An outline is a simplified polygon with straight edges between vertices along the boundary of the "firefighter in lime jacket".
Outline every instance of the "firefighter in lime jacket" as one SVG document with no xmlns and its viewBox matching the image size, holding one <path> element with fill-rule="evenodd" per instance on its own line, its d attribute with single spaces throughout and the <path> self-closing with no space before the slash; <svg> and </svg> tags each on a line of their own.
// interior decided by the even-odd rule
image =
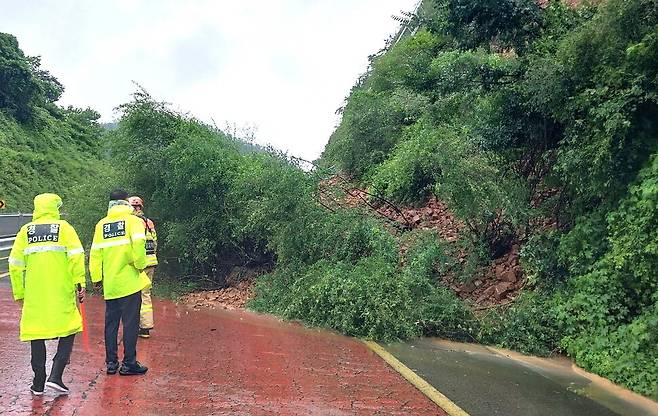
<svg viewBox="0 0 658 416">
<path fill-rule="evenodd" d="M 138 196 L 131 196 L 128 200 L 134 210 L 133 214 L 138 217 L 144 222 L 146 239 L 146 267 L 144 271 L 147 275 L 153 285 L 153 279 L 156 267 L 158 263 L 157 258 L 157 236 L 154 224 L 152 220 L 146 217 L 143 211 L 144 203 L 142 199 Z M 143 338 L 150 338 L 150 331 L 154 327 L 153 313 L 153 307 L 151 295 L 151 288 L 146 288 L 141 292 L 142 300 L 140 315 L 140 327 L 138 335 Z"/>
<path fill-rule="evenodd" d="M 60 219 L 59 209 L 62 204 L 61 198 L 54 194 L 42 194 L 35 197 L 34 204 L 33 221 L 23 226 L 18 233 L 9 257 L 9 269 L 14 299 L 22 302 L 22 311 L 20 323 L 20 340 L 31 342 L 31 363 L 34 374 L 33 384 L 30 388 L 33 394 L 42 395 L 46 385 L 60 393 L 67 394 L 69 390 L 62 381 L 63 372 L 69 360 L 73 345 L 75 334 L 82 331 L 82 320 L 76 304 L 76 292 L 81 301 L 84 295 L 85 277 L 84 252 L 76 231 L 68 222 Z M 45 340 L 59 338 L 57 351 L 54 357 L 50 375 L 46 382 L 46 353 Z"/>
<path fill-rule="evenodd" d="M 141 302 L 141 291 L 150 286 L 150 281 L 143 271 L 146 267 L 145 228 L 143 221 L 132 214 L 133 209 L 127 200 L 128 193 L 121 189 L 111 192 L 108 215 L 96 224 L 90 255 L 90 269 L 91 279 L 98 287 L 102 283 L 104 298 L 106 302 L 105 317 L 105 339 L 107 374 L 115 374 L 118 370 L 121 375 L 136 375 L 146 373 L 147 369 L 136 360 L 136 346 L 139 327 L 139 317 Z M 124 357 L 119 369 L 117 338 L 120 320 L 123 322 L 123 335 Z"/>
</svg>

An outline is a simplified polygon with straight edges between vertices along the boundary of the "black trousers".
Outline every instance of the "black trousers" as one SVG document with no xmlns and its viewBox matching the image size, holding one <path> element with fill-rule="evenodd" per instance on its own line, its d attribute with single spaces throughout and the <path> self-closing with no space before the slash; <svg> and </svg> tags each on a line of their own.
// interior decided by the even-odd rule
<svg viewBox="0 0 658 416">
<path fill-rule="evenodd" d="M 31 364 L 36 378 L 40 378 L 44 380 L 46 375 L 45 369 L 46 357 L 46 351 L 45 340 L 31 340 Z M 62 361 L 66 363 L 69 362 L 74 342 L 75 334 L 73 334 L 66 337 L 59 338 L 56 355 L 54 356 L 53 361 Z"/>
<path fill-rule="evenodd" d="M 121 320 L 123 324 L 123 338 L 124 356 L 123 363 L 130 365 L 136 364 L 136 347 L 138 335 L 141 303 L 141 291 L 136 293 L 117 299 L 106 300 L 105 319 L 105 333 L 106 363 L 118 362 L 118 347 L 117 340 L 119 325 Z"/>
</svg>

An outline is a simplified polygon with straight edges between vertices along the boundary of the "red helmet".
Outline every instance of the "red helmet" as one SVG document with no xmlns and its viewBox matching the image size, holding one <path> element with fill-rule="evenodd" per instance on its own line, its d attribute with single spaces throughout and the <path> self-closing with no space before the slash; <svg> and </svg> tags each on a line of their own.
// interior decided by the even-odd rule
<svg viewBox="0 0 658 416">
<path fill-rule="evenodd" d="M 133 207 L 138 206 L 142 209 L 143 209 L 144 205 L 143 201 L 140 197 L 136 196 L 133 196 L 128 198 L 128 201 Z"/>
</svg>

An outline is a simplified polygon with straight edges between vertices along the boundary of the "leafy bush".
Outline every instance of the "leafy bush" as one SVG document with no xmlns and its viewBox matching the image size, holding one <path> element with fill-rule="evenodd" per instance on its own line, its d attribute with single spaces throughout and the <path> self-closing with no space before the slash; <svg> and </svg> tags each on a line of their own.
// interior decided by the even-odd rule
<svg viewBox="0 0 658 416">
<path fill-rule="evenodd" d="M 520 255 L 521 263 L 525 272 L 529 283 L 543 289 L 549 289 L 554 287 L 564 280 L 566 273 L 565 267 L 558 257 L 558 250 L 561 234 L 555 230 L 542 232 L 532 235 L 522 249 Z"/>
<path fill-rule="evenodd" d="M 404 124 L 411 124 L 422 112 L 422 108 L 426 105 L 424 99 L 413 95 L 404 90 L 398 90 L 391 92 L 379 92 L 369 89 L 358 88 L 351 94 L 350 99 L 343 112 L 343 121 L 332 135 L 324 153 L 324 158 L 336 161 L 341 168 L 358 178 L 367 177 L 372 167 L 377 165 L 385 159 L 388 152 L 393 148 L 402 132 Z"/>
<path fill-rule="evenodd" d="M 354 261 L 322 259 L 310 266 L 299 267 L 295 265 L 285 266 L 270 275 L 260 279 L 256 287 L 257 298 L 248 305 L 255 310 L 275 313 L 290 319 L 299 319 L 313 326 L 330 327 L 350 335 L 383 340 L 405 339 L 423 334 L 443 335 L 463 339 L 472 329 L 472 317 L 461 301 L 450 291 L 433 283 L 431 272 L 439 259 L 444 258 L 442 248 L 434 242 L 416 249 L 407 261 L 408 266 L 401 270 L 393 253 L 376 252 L 369 256 L 362 256 Z M 360 248 L 354 247 L 358 253 Z"/>
<path fill-rule="evenodd" d="M 542 17 L 540 5 L 533 0 L 432 0 L 444 14 L 444 23 L 441 28 L 456 37 L 464 47 L 471 47 L 496 45 L 501 48 L 513 48 L 520 50 L 526 47 L 528 42 L 538 35 L 542 26 Z"/>
<path fill-rule="evenodd" d="M 567 82 L 571 87 L 567 92 L 568 100 L 557 115 L 567 125 L 564 142 L 558 153 L 557 168 L 579 208 L 586 204 L 594 205 L 599 201 L 614 201 L 619 199 L 649 156 L 656 152 L 658 101 L 655 62 L 650 70 L 645 64 L 653 55 L 645 47 L 655 41 L 655 32 L 658 19 L 654 2 L 645 0 L 627 1 L 614 0 L 603 3 L 594 17 L 566 37 L 555 55 L 568 77 Z"/>
<path fill-rule="evenodd" d="M 356 211 L 339 210 L 333 213 L 328 213 L 323 209 L 313 202 L 307 202 L 297 208 L 294 214 L 296 220 L 282 225 L 270 243 L 276 251 L 279 264 L 311 265 L 323 259 L 331 261 L 353 263 L 364 257 L 377 256 L 382 258 L 391 263 L 397 263 L 398 259 L 397 248 L 394 238 L 373 219 L 364 218 L 363 214 Z"/>
<path fill-rule="evenodd" d="M 607 226 L 609 234 L 609 245 L 600 260 L 585 273 L 572 279 L 570 283 L 570 295 L 561 307 L 560 320 L 568 330 L 564 343 L 566 349 L 582 365 L 647 395 L 658 398 L 658 368 L 655 364 L 658 355 L 656 326 L 658 322 L 658 290 L 656 286 L 655 271 L 658 267 L 658 210 L 658 157 L 654 156 L 648 166 L 639 173 L 637 183 L 630 188 L 628 196 L 623 200 L 618 209 L 607 214 Z"/>
<path fill-rule="evenodd" d="M 32 122 L 41 110 L 45 109 L 57 113 L 58 109 L 53 103 L 58 100 L 64 90 L 62 85 L 44 69 L 40 68 L 40 58 L 25 56 L 23 52 L 19 47 L 17 39 L 13 36 L 5 33 L 0 33 L 0 109 L 20 123 Z"/>
<path fill-rule="evenodd" d="M 555 309 L 555 301 L 549 297 L 545 297 L 540 294 L 524 293 L 513 305 L 499 310 L 492 310 L 484 317 L 481 332 L 478 337 L 481 342 L 493 344 L 504 348 L 516 350 L 528 354 L 544 356 L 561 351 L 560 342 L 563 334 L 557 320 L 557 313 Z"/>
<path fill-rule="evenodd" d="M 450 254 L 452 249 L 434 233 L 422 231 L 411 233 L 407 238 L 413 243 L 405 255 L 404 267 L 401 273 L 407 280 L 414 297 L 418 299 L 416 312 L 418 324 L 424 335 L 435 336 L 441 336 L 453 339 L 466 340 L 472 340 L 477 327 L 477 323 L 468 307 L 450 290 L 438 282 L 440 276 L 453 268 L 455 263 L 454 257 Z"/>
<path fill-rule="evenodd" d="M 571 276 L 576 276 L 589 272 L 595 264 L 609 248 L 607 222 L 605 217 L 608 210 L 600 208 L 586 216 L 577 218 L 573 227 L 568 232 L 561 236 L 557 247 L 554 253 L 558 258 L 558 262 L 566 267 Z"/>
<path fill-rule="evenodd" d="M 364 80 L 364 87 L 379 91 L 388 91 L 398 89 L 406 89 L 414 91 L 421 91 L 431 89 L 435 83 L 429 68 L 435 55 L 445 45 L 445 39 L 431 34 L 422 28 L 416 35 L 402 40 L 387 52 L 372 59 L 371 66 L 371 73 Z M 405 65 L 398 64 L 405 61 Z"/>
<path fill-rule="evenodd" d="M 273 263 L 275 255 L 275 238 L 283 225 L 292 222 L 298 205 L 309 200 L 313 186 L 312 177 L 300 169 L 284 155 L 268 151 L 248 152 L 243 142 L 194 119 L 171 110 L 167 105 L 157 102 L 143 90 L 136 93 L 133 101 L 122 106 L 123 115 L 115 134 L 111 136 L 111 156 L 124 167 L 122 174 L 125 185 L 145 199 L 147 212 L 160 223 L 161 256 L 176 266 L 176 272 L 188 276 L 207 276 L 221 284 L 232 266 Z"/>
<path fill-rule="evenodd" d="M 288 302 L 276 302 L 266 309 L 262 305 L 274 292 L 267 281 L 259 282 L 257 289 L 261 303 L 255 302 L 249 305 L 257 310 L 271 311 L 290 319 L 302 319 L 310 325 L 334 328 L 348 335 L 387 340 L 399 338 L 407 338 L 419 335 L 421 331 L 415 325 L 413 318 L 415 303 L 405 281 L 395 276 L 395 265 L 377 257 L 368 257 L 359 260 L 356 264 L 341 262 L 335 263 L 322 260 L 302 272 L 288 287 L 290 293 L 282 299 Z M 278 279 L 276 275 L 269 279 Z"/>
<path fill-rule="evenodd" d="M 441 134 L 429 134 L 422 123 L 417 123 L 405 132 L 405 138 L 396 146 L 388 160 L 378 166 L 372 176 L 372 192 L 393 201 L 409 204 L 424 200 L 433 192 L 441 171 L 439 156 L 437 152 L 441 138 Z"/>
</svg>

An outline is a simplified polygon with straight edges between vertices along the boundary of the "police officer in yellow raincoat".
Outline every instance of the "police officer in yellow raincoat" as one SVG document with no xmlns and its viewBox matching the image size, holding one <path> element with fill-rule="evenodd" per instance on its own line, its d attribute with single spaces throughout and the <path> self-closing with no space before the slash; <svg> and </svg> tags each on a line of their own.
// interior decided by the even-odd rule
<svg viewBox="0 0 658 416">
<path fill-rule="evenodd" d="M 123 190 L 115 190 L 110 195 L 110 201 L 107 216 L 96 224 L 90 255 L 90 268 L 91 280 L 96 284 L 102 283 L 106 306 L 105 315 L 105 338 L 107 374 L 115 374 L 118 370 L 120 375 L 137 375 L 146 373 L 148 369 L 137 361 L 136 346 L 139 326 L 141 299 L 141 290 L 150 287 L 150 281 L 143 271 L 147 264 L 145 243 L 146 239 L 144 221 L 133 215 L 133 209 L 127 200 L 128 194 Z M 119 369 L 117 338 L 120 320 L 123 322 L 123 335 L 124 357 Z"/>
<path fill-rule="evenodd" d="M 82 331 L 82 320 L 76 304 L 76 288 L 79 287 L 77 295 L 81 300 L 84 295 L 85 277 L 84 252 L 76 231 L 68 222 L 60 219 L 59 209 L 62 204 L 61 198 L 54 194 L 42 194 L 35 197 L 34 204 L 33 221 L 23 226 L 18 233 L 9 257 L 9 269 L 14 299 L 22 302 L 22 311 L 20 323 L 20 340 L 31 342 L 31 363 L 34 374 L 33 385 L 29 388 L 35 396 L 43 394 L 45 385 L 62 394 L 68 394 L 69 390 L 62 380 L 62 376 L 71 354 L 75 334 Z M 45 340 L 59 338 L 57 350 L 49 377 L 46 383 L 46 353 Z"/>
</svg>

